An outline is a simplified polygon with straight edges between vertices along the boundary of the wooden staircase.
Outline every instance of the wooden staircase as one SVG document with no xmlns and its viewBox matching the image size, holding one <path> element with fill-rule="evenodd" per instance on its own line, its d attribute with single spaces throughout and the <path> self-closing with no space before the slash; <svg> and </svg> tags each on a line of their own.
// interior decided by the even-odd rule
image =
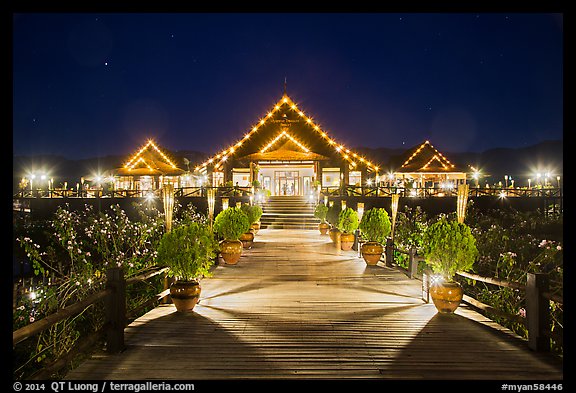
<svg viewBox="0 0 576 393">
<path fill-rule="evenodd" d="M 262 204 L 263 214 L 260 220 L 261 224 L 261 228 L 276 229 L 318 229 L 318 225 L 320 220 L 313 215 L 315 206 L 315 201 L 311 201 L 303 196 L 271 196 L 266 202 Z"/>
</svg>

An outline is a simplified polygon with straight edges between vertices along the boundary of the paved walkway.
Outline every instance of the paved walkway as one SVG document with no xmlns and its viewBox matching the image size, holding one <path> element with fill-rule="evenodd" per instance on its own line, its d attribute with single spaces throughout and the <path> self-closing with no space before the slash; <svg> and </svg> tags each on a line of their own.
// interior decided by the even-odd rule
<svg viewBox="0 0 576 393">
<path fill-rule="evenodd" d="M 192 313 L 177 313 L 172 305 L 160 306 L 138 319 L 125 329 L 127 349 L 122 354 L 93 356 L 68 375 L 67 379 L 177 380 L 266 379 L 352 379 L 443 379 L 562 380 L 561 364 L 551 361 L 549 356 L 528 350 L 525 343 L 512 333 L 463 305 L 452 315 L 438 315 L 433 305 L 421 301 L 421 281 L 410 280 L 400 271 L 382 266 L 369 266 L 353 251 L 337 251 L 327 236 L 321 236 L 318 231 L 276 230 L 266 229 L 257 234 L 253 248 L 245 251 L 238 264 L 216 266 L 213 277 L 203 279 L 201 300 Z"/>
</svg>

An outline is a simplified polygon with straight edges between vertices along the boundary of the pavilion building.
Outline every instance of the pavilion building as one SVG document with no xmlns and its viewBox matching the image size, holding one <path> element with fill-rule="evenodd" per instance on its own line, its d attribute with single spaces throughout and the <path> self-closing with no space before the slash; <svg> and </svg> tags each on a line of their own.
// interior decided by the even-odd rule
<svg viewBox="0 0 576 393">
<path fill-rule="evenodd" d="M 388 175 L 385 183 L 416 188 L 434 188 L 441 189 L 443 188 L 456 189 L 459 184 L 466 184 L 467 173 L 451 162 L 427 140 L 425 142 L 409 149 L 398 158 L 391 161 L 391 166 L 396 168 Z"/>
<path fill-rule="evenodd" d="M 215 154 L 195 168 L 195 173 L 200 176 L 206 176 L 211 186 L 219 186 L 227 184 L 249 187 L 257 180 L 262 188 L 270 191 L 271 195 L 307 195 L 315 190 L 317 186 L 337 188 L 348 184 L 357 185 L 363 184 L 368 177 L 377 176 L 378 166 L 343 145 L 330 136 L 285 93 L 280 100 L 254 125 L 232 145 Z"/>
<path fill-rule="evenodd" d="M 180 168 L 176 163 L 176 159 L 170 157 L 151 140 L 148 140 L 146 144 L 130 157 L 123 166 L 111 170 L 107 175 L 113 178 L 114 190 L 127 190 L 150 191 L 160 189 L 165 184 L 173 184 L 175 188 L 186 187 L 190 177 L 185 170 Z"/>
</svg>

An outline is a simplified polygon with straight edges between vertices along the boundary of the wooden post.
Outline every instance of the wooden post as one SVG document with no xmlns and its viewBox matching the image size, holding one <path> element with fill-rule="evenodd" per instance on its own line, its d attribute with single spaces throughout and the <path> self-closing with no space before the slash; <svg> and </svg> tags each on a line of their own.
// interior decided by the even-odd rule
<svg viewBox="0 0 576 393">
<path fill-rule="evenodd" d="M 549 285 L 548 275 L 544 273 L 527 273 L 526 298 L 526 313 L 528 333 L 528 344 L 529 348 L 535 351 L 550 351 L 550 341 L 546 334 L 550 329 L 549 306 L 549 302 L 542 294 L 548 291 Z"/>
<path fill-rule="evenodd" d="M 414 279 L 417 274 L 418 266 L 418 264 L 415 258 L 416 249 L 412 246 L 409 251 L 409 264 L 408 269 L 409 267 L 409 277 L 410 279 Z"/>
<path fill-rule="evenodd" d="M 126 324 L 126 282 L 124 276 L 124 272 L 122 268 L 112 268 L 107 270 L 107 279 L 106 288 L 113 291 L 111 295 L 106 298 L 106 325 L 107 347 L 107 351 L 111 353 L 116 353 L 120 352 L 125 348 L 124 341 L 124 331 Z"/>
<path fill-rule="evenodd" d="M 393 261 L 394 244 L 393 240 L 391 238 L 387 238 L 386 243 L 386 251 L 385 249 L 386 258 L 385 265 L 390 266 L 392 266 L 394 259 Z"/>
<path fill-rule="evenodd" d="M 352 248 L 355 251 L 359 251 L 359 244 L 360 230 L 358 229 L 357 228 L 354 232 L 354 240 Z"/>
<path fill-rule="evenodd" d="M 427 268 L 425 268 L 423 272 L 422 283 L 422 300 L 426 302 L 427 303 L 429 303 L 430 299 L 429 294 L 430 283 L 430 279 L 431 271 Z"/>
<path fill-rule="evenodd" d="M 341 232 L 339 231 L 337 232 L 335 232 L 335 240 L 334 244 L 336 248 L 337 252 L 337 254 L 338 256 L 341 252 Z"/>
<path fill-rule="evenodd" d="M 166 290 L 170 288 L 172 283 L 175 281 L 174 278 L 175 277 L 168 277 L 165 273 L 164 275 L 164 290 Z M 162 300 L 162 304 L 172 304 L 172 300 L 170 296 L 165 296 Z"/>
</svg>

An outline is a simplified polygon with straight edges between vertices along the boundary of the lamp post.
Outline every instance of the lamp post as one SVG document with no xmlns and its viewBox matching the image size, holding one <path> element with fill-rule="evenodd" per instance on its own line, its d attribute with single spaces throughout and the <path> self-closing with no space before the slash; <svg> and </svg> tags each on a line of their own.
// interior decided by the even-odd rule
<svg viewBox="0 0 576 393">
<path fill-rule="evenodd" d="M 394 238 L 394 233 L 396 217 L 397 215 L 398 205 L 400 194 L 396 193 L 391 196 L 391 205 L 392 221 L 391 236 L 393 240 Z"/>
<path fill-rule="evenodd" d="M 357 205 L 357 212 L 359 220 L 361 220 L 364 212 L 364 203 L 360 202 L 358 202 Z"/>
<path fill-rule="evenodd" d="M 531 178 L 528 178 L 528 187 L 530 190 L 531 186 Z"/>
<path fill-rule="evenodd" d="M 558 176 L 556 177 L 558 188 L 560 188 L 560 176 Z"/>
<path fill-rule="evenodd" d="M 469 188 L 468 184 L 462 184 L 458 186 L 457 203 L 457 218 L 459 223 L 463 223 L 465 217 L 466 207 L 468 195 L 468 188 Z"/>
<path fill-rule="evenodd" d="M 163 201 L 165 216 L 165 220 L 166 232 L 170 232 L 172 225 L 172 218 L 174 203 L 174 185 L 170 183 L 165 183 L 163 186 Z"/>
<path fill-rule="evenodd" d="M 215 201 L 215 188 L 211 187 L 207 189 L 208 214 L 210 227 L 211 229 L 213 226 L 214 211 Z"/>
<path fill-rule="evenodd" d="M 508 175 L 503 176 L 505 177 L 505 187 L 508 188 Z"/>
</svg>

